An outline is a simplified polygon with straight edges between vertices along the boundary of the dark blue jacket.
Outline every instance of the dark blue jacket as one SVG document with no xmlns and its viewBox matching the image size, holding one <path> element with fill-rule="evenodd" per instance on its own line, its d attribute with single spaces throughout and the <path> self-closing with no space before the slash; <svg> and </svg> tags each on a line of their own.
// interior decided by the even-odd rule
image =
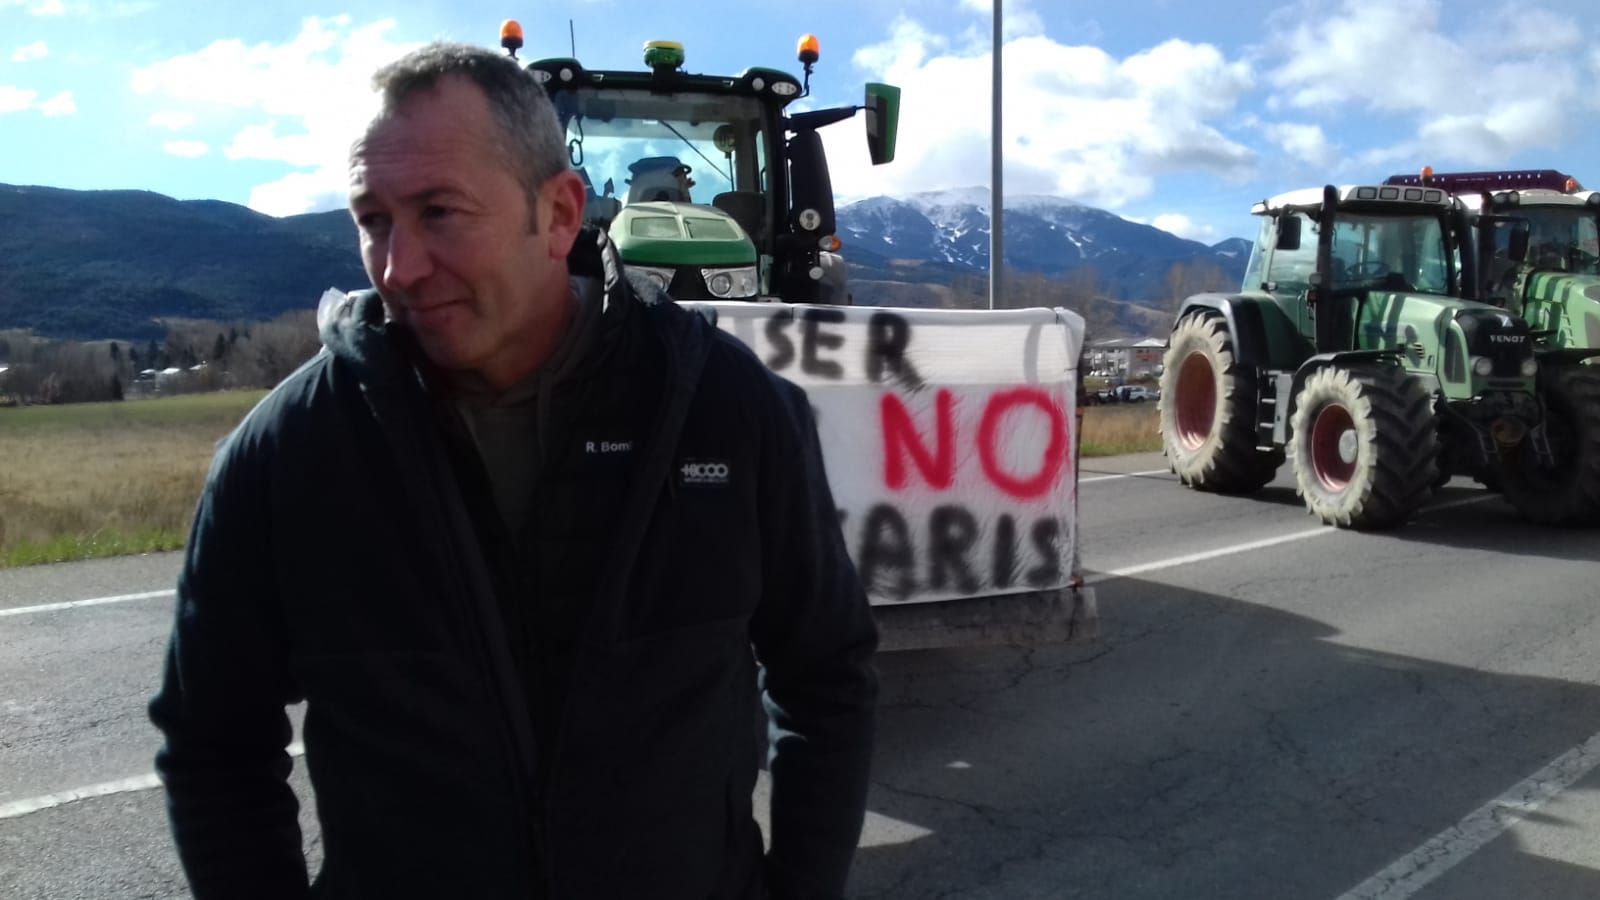
<svg viewBox="0 0 1600 900">
<path fill-rule="evenodd" d="M 150 709 L 167 742 L 158 757 L 179 852 L 197 898 L 475 898 L 827 898 L 840 897 L 863 818 L 873 731 L 875 629 L 837 524 L 805 395 L 768 371 L 743 346 L 645 286 L 619 277 L 611 245 L 588 233 L 571 259 L 574 272 L 607 279 L 598 361 L 575 379 L 569 419 L 553 424 L 535 506 L 534 564 L 508 569 L 490 552 L 412 340 L 385 322 L 376 296 L 355 294 L 322 327 L 327 349 L 272 391 L 219 449 L 197 512 L 179 585 L 176 621 L 163 684 Z M 507 626 L 508 591 L 540 601 L 574 583 L 592 586 L 564 648 L 563 684 L 545 729 L 530 720 L 531 692 Z M 304 739 L 326 856 L 315 886 L 308 886 L 285 747 L 292 737 L 284 706 L 305 699 Z M 764 856 L 750 801 L 759 763 L 755 725 L 758 658 L 772 773 L 771 851 Z M 571 568 L 592 556 L 599 568 L 574 582 Z"/>
</svg>

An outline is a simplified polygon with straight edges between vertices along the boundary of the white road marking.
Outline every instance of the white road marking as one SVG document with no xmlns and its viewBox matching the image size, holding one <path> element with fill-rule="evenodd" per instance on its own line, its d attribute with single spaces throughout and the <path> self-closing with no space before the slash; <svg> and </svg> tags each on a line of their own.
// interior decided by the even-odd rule
<svg viewBox="0 0 1600 900">
<path fill-rule="evenodd" d="M 1127 473 L 1095 476 L 1078 480 L 1079 485 L 1115 480 L 1165 474 L 1170 474 L 1170 469 L 1163 469 Z"/>
<path fill-rule="evenodd" d="M 0 609 L 0 617 L 12 616 L 55 611 L 73 608 L 175 596 L 175 589 L 164 590 L 104 597 L 23 607 Z"/>
<path fill-rule="evenodd" d="M 1085 580 L 1087 585 L 1108 580 L 1210 559 L 1324 534 L 1336 533 L 1336 529 L 1323 527 L 1265 540 L 1220 549 L 1097 574 Z M 0 609 L 0 617 L 57 611 L 67 609 L 175 596 L 175 589 L 162 590 L 14 608 Z M 1492 499 L 1498 495 L 1484 494 L 1432 505 L 1421 509 L 1424 513 L 1477 503 Z M 1163 474 L 1168 474 L 1167 469 L 1120 474 L 1106 475 L 1080 480 L 1079 484 Z"/>
<path fill-rule="evenodd" d="M 1094 574 L 1085 578 L 1084 585 L 1092 585 L 1107 581 L 1238 554 L 1295 541 L 1339 533 L 1336 529 L 1326 526 L 1316 528 L 1275 537 L 1147 563 Z"/>
<path fill-rule="evenodd" d="M 160 788 L 161 783 L 157 775 L 151 773 L 143 775 L 109 781 L 0 805 L 0 820 L 15 818 L 83 800 Z M 302 743 L 294 742 L 287 749 L 291 757 L 302 757 L 305 749 Z"/>
<path fill-rule="evenodd" d="M 1402 900 L 1414 894 L 1540 808 L 1600 765 L 1600 734 L 1596 734 L 1468 815 L 1455 825 L 1443 831 L 1340 897 L 1339 900 Z"/>
<path fill-rule="evenodd" d="M 1295 541 L 1343 533 L 1340 529 L 1329 526 L 1321 526 L 1264 539 L 1097 573 L 1088 576 L 1083 580 L 1086 586 L 1117 579 L 1238 554 Z M 1497 494 L 1482 494 L 1423 507 L 1419 512 L 1426 513 L 1479 503 L 1498 498 Z"/>
</svg>

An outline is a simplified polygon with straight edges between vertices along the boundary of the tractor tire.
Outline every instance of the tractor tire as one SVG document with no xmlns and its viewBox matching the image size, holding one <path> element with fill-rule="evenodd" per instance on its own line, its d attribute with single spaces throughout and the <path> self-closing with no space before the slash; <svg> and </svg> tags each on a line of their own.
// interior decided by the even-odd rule
<svg viewBox="0 0 1600 900">
<path fill-rule="evenodd" d="M 1548 437 L 1555 460 L 1554 468 L 1548 468 L 1519 453 L 1502 469 L 1504 494 L 1522 516 L 1537 523 L 1562 526 L 1583 526 L 1600 524 L 1600 370 L 1592 366 L 1566 367 L 1557 371 L 1539 387 L 1546 408 Z"/>
<path fill-rule="evenodd" d="M 1174 326 L 1164 360 L 1158 401 L 1159 425 L 1165 456 L 1183 484 L 1201 491 L 1240 494 L 1256 491 L 1272 479 L 1285 458 L 1282 450 L 1258 450 L 1256 427 L 1258 371 L 1237 362 L 1226 320 L 1217 312 L 1207 311 L 1184 317 Z"/>
<path fill-rule="evenodd" d="M 1431 494 L 1438 472 L 1439 441 L 1431 397 L 1418 381 L 1396 366 L 1380 365 L 1332 366 L 1321 369 L 1308 376 L 1298 393 L 1291 423 L 1291 451 L 1298 491 L 1310 512 L 1326 524 L 1362 530 L 1378 530 L 1402 525 Z"/>
</svg>

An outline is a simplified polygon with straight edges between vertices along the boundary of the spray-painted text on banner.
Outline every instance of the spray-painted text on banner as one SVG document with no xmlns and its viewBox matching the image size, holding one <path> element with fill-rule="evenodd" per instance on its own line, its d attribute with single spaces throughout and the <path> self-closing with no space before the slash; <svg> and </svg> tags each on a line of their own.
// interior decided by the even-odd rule
<svg viewBox="0 0 1600 900">
<path fill-rule="evenodd" d="M 1082 319 L 1061 310 L 956 311 L 735 304 L 715 304 L 718 326 L 748 345 L 768 367 L 805 389 L 815 412 L 829 480 L 846 542 L 874 605 L 1063 588 L 1075 570 L 1076 367 L 1082 344 Z"/>
</svg>

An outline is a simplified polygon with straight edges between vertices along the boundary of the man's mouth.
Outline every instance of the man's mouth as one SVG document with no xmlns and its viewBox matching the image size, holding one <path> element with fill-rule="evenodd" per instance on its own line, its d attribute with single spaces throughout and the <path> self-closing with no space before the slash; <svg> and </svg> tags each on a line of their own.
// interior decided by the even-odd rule
<svg viewBox="0 0 1600 900">
<path fill-rule="evenodd" d="M 426 328 L 437 326 L 449 318 L 461 303 L 458 299 L 432 304 L 424 306 L 407 307 L 407 317 L 414 326 Z"/>
</svg>

